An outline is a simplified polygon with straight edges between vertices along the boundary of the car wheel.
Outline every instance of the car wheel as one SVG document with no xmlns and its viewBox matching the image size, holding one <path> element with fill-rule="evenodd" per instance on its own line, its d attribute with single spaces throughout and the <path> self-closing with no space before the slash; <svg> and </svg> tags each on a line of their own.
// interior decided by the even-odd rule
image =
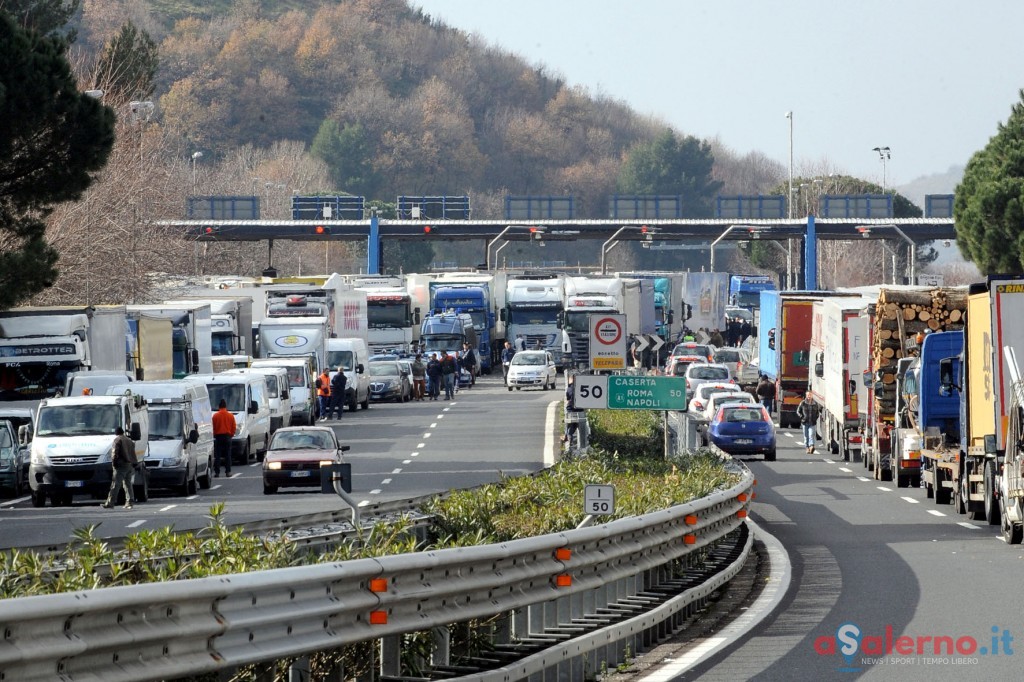
<svg viewBox="0 0 1024 682">
<path fill-rule="evenodd" d="M 265 495 L 269 495 L 276 494 L 278 490 L 277 486 L 270 485 L 264 482 L 263 491 Z"/>
<path fill-rule="evenodd" d="M 509 386 L 508 389 L 509 392 L 513 391 L 513 387 Z"/>
<path fill-rule="evenodd" d="M 369 409 L 369 403 L 370 405 L 369 397 L 367 397 L 360 405 L 363 410 L 365 410 Z"/>
<path fill-rule="evenodd" d="M 765 454 L 765 458 L 764 458 L 766 462 L 771 462 L 776 461 L 777 454 L 776 450 L 771 450 Z"/>
<path fill-rule="evenodd" d="M 46 494 L 41 490 L 39 491 L 33 491 L 31 495 L 31 502 L 33 507 L 40 508 L 45 506 L 46 498 Z"/>
<path fill-rule="evenodd" d="M 522 389 L 520 388 L 522 387 L 516 386 L 518 387 L 515 387 L 517 391 Z"/>
<path fill-rule="evenodd" d="M 212 464 L 208 459 L 206 468 L 204 476 L 198 478 L 199 487 L 204 490 L 210 489 L 211 485 L 211 476 Z"/>
<path fill-rule="evenodd" d="M 189 470 L 187 466 L 183 483 L 182 483 L 175 491 L 178 496 L 187 496 L 191 494 L 190 490 L 193 484 L 194 477 L 189 475 Z"/>
</svg>

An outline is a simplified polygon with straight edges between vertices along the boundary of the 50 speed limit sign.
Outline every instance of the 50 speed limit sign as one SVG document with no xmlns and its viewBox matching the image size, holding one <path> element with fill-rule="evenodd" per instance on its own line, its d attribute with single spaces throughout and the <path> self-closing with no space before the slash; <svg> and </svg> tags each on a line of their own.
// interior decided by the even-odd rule
<svg viewBox="0 0 1024 682">
<path fill-rule="evenodd" d="M 607 397 L 608 377 L 604 376 L 579 374 L 574 378 L 574 403 L 577 408 L 586 409 L 604 409 L 608 407 Z"/>
</svg>

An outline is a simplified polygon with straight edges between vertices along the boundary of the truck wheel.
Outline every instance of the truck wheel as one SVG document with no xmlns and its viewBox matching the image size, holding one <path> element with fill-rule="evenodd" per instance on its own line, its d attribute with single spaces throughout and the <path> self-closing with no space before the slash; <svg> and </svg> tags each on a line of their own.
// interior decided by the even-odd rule
<svg viewBox="0 0 1024 682">
<path fill-rule="evenodd" d="M 897 488 L 905 488 L 909 487 L 910 483 L 910 475 L 897 475 Z"/>
<path fill-rule="evenodd" d="M 367 398 L 363 400 L 360 404 L 361 408 L 365 410 L 369 409 L 370 404 L 369 397 L 367 394 Z"/>
<path fill-rule="evenodd" d="M 990 525 L 994 525 L 999 524 L 1001 520 L 998 506 L 995 496 L 996 491 L 995 484 L 995 463 L 991 460 L 985 461 L 984 476 L 984 512 L 986 521 Z"/>
<path fill-rule="evenodd" d="M 201 489 L 206 490 L 210 489 L 211 485 L 211 479 L 212 463 L 208 460 L 206 469 L 204 475 L 198 478 L 198 482 Z"/>
<path fill-rule="evenodd" d="M 1024 527 L 1020 524 L 1016 524 L 1010 521 L 1004 508 L 1001 513 L 1001 528 L 1003 538 L 1007 544 L 1020 544 L 1024 538 Z M 1014 500 L 1013 504 L 1017 504 Z"/>
<path fill-rule="evenodd" d="M 935 482 L 934 487 L 934 498 L 936 505 L 946 505 L 950 504 L 952 497 L 952 489 L 943 485 L 944 481 L 943 471 L 937 470 L 934 478 Z"/>
<path fill-rule="evenodd" d="M 32 506 L 37 508 L 41 508 L 45 506 L 46 499 L 46 495 L 43 491 L 39 490 L 40 491 L 32 491 L 31 496 L 31 500 Z"/>
<path fill-rule="evenodd" d="M 347 407 L 350 412 L 355 412 L 358 408 L 358 404 L 355 395 L 353 395 L 352 400 L 348 403 Z"/>
<path fill-rule="evenodd" d="M 926 481 L 925 486 L 926 498 L 931 500 L 934 496 L 934 486 Z"/>
<path fill-rule="evenodd" d="M 190 484 L 194 482 L 194 477 L 189 475 L 191 474 L 187 466 L 186 469 L 185 476 L 182 484 L 176 487 L 175 492 L 176 495 L 184 497 L 190 495 Z"/>
<path fill-rule="evenodd" d="M 190 478 L 187 486 L 186 495 L 187 496 L 195 495 L 197 493 L 198 485 L 198 481 L 197 470 L 193 470 L 192 477 Z"/>
</svg>

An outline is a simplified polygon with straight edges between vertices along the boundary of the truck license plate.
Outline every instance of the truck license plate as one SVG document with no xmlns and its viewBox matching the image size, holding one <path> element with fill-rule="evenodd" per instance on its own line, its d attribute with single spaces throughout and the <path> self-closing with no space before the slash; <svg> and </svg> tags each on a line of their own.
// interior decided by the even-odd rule
<svg viewBox="0 0 1024 682">
<path fill-rule="evenodd" d="M 84 481 L 72 480 L 70 481 L 65 481 L 65 487 L 72 488 L 80 488 L 84 486 Z"/>
<path fill-rule="evenodd" d="M 300 470 L 291 472 L 291 477 L 309 477 L 311 474 L 311 472 L 307 470 Z"/>
<path fill-rule="evenodd" d="M 736 439 L 735 442 L 737 444 L 752 444 L 754 440 L 750 439 L 740 438 L 742 439 Z"/>
</svg>

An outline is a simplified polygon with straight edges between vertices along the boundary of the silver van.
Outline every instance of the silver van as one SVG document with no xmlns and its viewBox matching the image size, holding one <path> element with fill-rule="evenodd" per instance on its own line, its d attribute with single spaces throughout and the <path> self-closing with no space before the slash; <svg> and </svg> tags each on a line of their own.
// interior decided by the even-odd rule
<svg viewBox="0 0 1024 682">
<path fill-rule="evenodd" d="M 228 410 L 234 414 L 237 427 L 236 433 L 232 440 L 232 461 L 245 464 L 249 463 L 254 457 L 260 459 L 268 448 L 270 432 L 270 411 L 264 375 L 245 371 L 236 373 L 226 372 L 216 374 L 194 375 L 189 379 L 205 383 L 208 391 L 212 411 L 218 410 L 220 401 L 225 400 Z"/>
<path fill-rule="evenodd" d="M 346 405 L 350 411 L 355 411 L 358 405 L 365 409 L 369 408 L 370 394 L 370 378 L 366 371 L 369 360 L 369 354 L 366 342 L 359 338 L 328 338 L 327 343 L 327 363 L 332 379 L 338 368 L 343 366 L 346 377 Z"/>
<path fill-rule="evenodd" d="M 272 435 L 278 428 L 291 426 L 292 410 L 288 371 L 286 368 L 278 367 L 246 367 L 248 368 L 227 370 L 228 373 L 247 372 L 264 375 L 267 385 L 267 392 L 270 410 L 270 430 Z"/>
<path fill-rule="evenodd" d="M 250 370 L 268 367 L 283 368 L 288 372 L 289 382 L 289 394 L 291 405 L 291 425 L 310 425 L 314 423 L 317 416 L 315 376 L 310 357 L 276 357 L 271 358 L 253 360 Z"/>
<path fill-rule="evenodd" d="M 197 488 L 210 489 L 213 458 L 212 410 L 206 385 L 188 378 L 133 382 L 108 389 L 109 394 L 120 394 L 127 390 L 146 399 L 150 416 L 149 453 L 145 460 L 151 487 L 170 489 L 183 496 L 195 494 Z"/>
</svg>

